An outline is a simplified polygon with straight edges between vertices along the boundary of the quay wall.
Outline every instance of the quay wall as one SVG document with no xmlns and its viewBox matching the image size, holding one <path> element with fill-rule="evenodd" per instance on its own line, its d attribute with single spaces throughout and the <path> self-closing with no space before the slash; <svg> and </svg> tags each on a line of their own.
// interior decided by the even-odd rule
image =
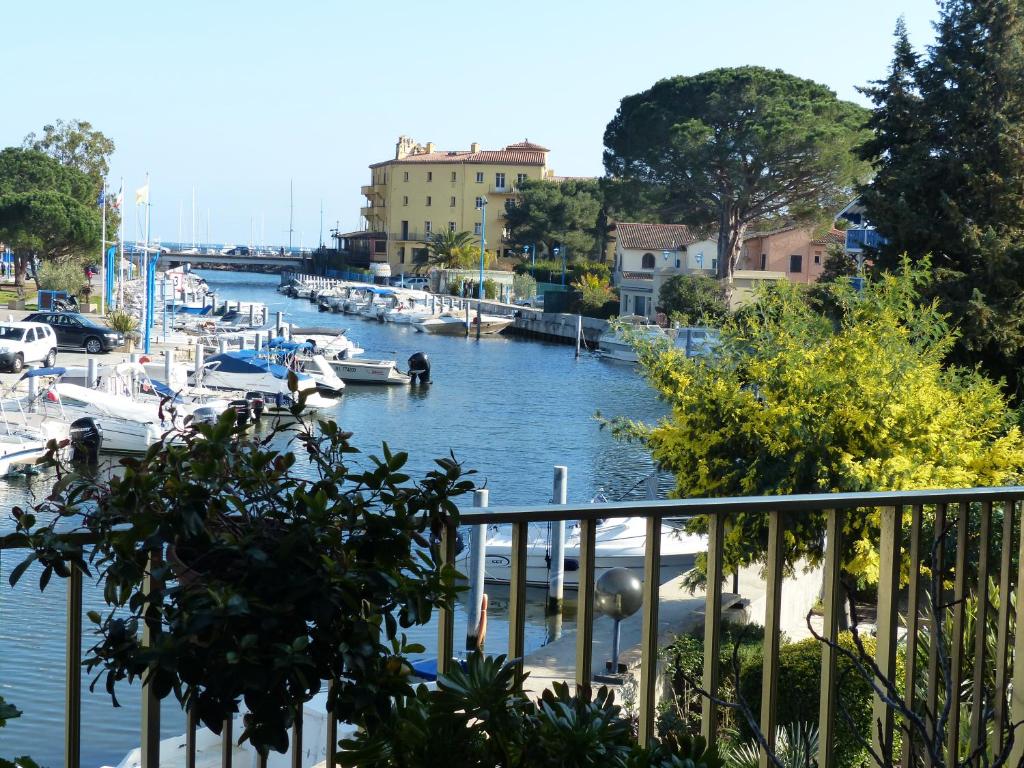
<svg viewBox="0 0 1024 768">
<path fill-rule="evenodd" d="M 524 312 L 505 332 L 509 334 L 575 345 L 578 325 L 578 315 L 563 313 L 554 313 Z M 583 337 L 587 347 L 592 349 L 596 348 L 600 334 L 608 328 L 608 321 L 596 318 L 582 317 Z"/>
</svg>

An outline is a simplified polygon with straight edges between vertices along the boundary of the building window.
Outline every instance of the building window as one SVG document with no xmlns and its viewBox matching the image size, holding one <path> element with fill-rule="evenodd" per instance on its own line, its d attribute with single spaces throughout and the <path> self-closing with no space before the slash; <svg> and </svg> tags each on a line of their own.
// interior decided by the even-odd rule
<svg viewBox="0 0 1024 768">
<path fill-rule="evenodd" d="M 456 222 L 452 221 L 448 221 L 448 231 L 454 233 L 456 230 Z"/>
<path fill-rule="evenodd" d="M 481 222 L 478 222 L 474 223 L 474 235 L 481 236 L 482 232 Z"/>
<path fill-rule="evenodd" d="M 477 172 L 476 175 L 476 183 L 483 183 L 484 181 L 484 173 L 482 172 Z"/>
<path fill-rule="evenodd" d="M 451 171 L 451 181 L 456 183 L 457 179 L 457 173 L 453 171 L 452 173 Z"/>
<path fill-rule="evenodd" d="M 399 246 L 399 263 L 404 265 L 405 261 L 405 246 Z"/>
<path fill-rule="evenodd" d="M 456 207 L 456 197 L 451 195 L 450 200 L 450 207 Z"/>
<path fill-rule="evenodd" d="M 426 200 L 426 206 L 431 206 L 432 202 L 432 197 L 427 195 Z"/>
<path fill-rule="evenodd" d="M 495 173 L 495 187 L 498 189 L 504 189 L 505 185 L 505 173 Z"/>
<path fill-rule="evenodd" d="M 424 221 L 424 233 L 428 236 L 432 234 L 432 225 L 431 221 Z"/>
<path fill-rule="evenodd" d="M 790 273 L 802 273 L 802 255 L 790 255 Z"/>
<path fill-rule="evenodd" d="M 814 258 L 814 262 L 816 265 L 820 265 L 821 261 L 821 252 L 819 251 L 820 252 L 815 252 Z"/>
<path fill-rule="evenodd" d="M 475 209 L 480 210 L 484 205 L 484 198 L 478 195 L 475 199 Z"/>
<path fill-rule="evenodd" d="M 767 263 L 767 255 L 762 252 L 760 262 L 760 270 L 765 271 Z"/>
<path fill-rule="evenodd" d="M 427 174 L 427 181 L 430 182 L 432 181 L 432 172 L 428 171 Z"/>
<path fill-rule="evenodd" d="M 403 196 L 403 205 L 407 206 L 408 204 L 408 200 L 409 200 L 408 196 Z"/>
<path fill-rule="evenodd" d="M 410 172 L 406 171 L 403 174 L 403 181 L 408 182 L 409 180 L 409 173 Z"/>
<path fill-rule="evenodd" d="M 655 265 L 655 258 L 653 254 L 648 252 L 642 256 L 642 260 L 641 269 L 654 269 Z"/>
<path fill-rule="evenodd" d="M 386 246 L 387 244 L 385 240 L 373 240 L 374 246 L 374 253 L 386 253 Z"/>
<path fill-rule="evenodd" d="M 517 185 L 527 181 L 528 175 L 524 173 L 518 173 L 516 179 Z"/>
</svg>

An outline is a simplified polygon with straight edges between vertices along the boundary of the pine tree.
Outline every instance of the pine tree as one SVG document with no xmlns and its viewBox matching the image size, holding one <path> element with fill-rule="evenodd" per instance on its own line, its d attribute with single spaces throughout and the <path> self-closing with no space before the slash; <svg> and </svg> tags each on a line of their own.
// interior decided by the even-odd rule
<svg viewBox="0 0 1024 768">
<path fill-rule="evenodd" d="M 863 148 L 866 154 L 874 155 L 877 178 L 864 195 L 869 218 L 890 241 L 876 256 L 876 267 L 893 268 L 903 252 L 916 261 L 931 253 L 936 279 L 932 291 L 963 333 L 953 358 L 962 363 L 980 363 L 992 374 L 1006 377 L 1011 388 L 1019 393 L 1021 364 L 1024 360 L 1024 0 L 943 0 L 936 41 L 922 61 L 913 53 L 903 29 L 898 28 L 895 56 L 890 77 L 866 91 L 876 105 L 872 126 L 876 137 Z"/>
</svg>

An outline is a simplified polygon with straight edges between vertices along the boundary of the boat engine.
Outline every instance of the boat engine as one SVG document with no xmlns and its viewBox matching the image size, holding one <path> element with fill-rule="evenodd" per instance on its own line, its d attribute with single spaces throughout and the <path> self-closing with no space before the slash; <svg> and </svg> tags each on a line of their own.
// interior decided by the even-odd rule
<svg viewBox="0 0 1024 768">
<path fill-rule="evenodd" d="M 425 385 L 431 383 L 430 376 L 430 364 L 429 357 L 425 354 L 421 352 L 417 352 L 409 357 L 407 364 L 409 368 L 410 384 L 416 384 L 418 377 L 420 383 Z"/>
<path fill-rule="evenodd" d="M 229 402 L 229 407 L 235 411 L 236 415 L 236 422 L 239 427 L 245 427 L 249 421 L 250 415 L 250 402 L 246 399 L 236 399 Z"/>
<path fill-rule="evenodd" d="M 246 392 L 246 399 L 249 403 L 252 415 L 255 421 L 260 421 L 262 417 L 265 407 L 265 400 L 263 395 L 258 392 Z"/>
<path fill-rule="evenodd" d="M 191 420 L 194 424 L 202 423 L 209 424 L 215 424 L 218 419 L 218 415 L 215 409 L 208 406 L 205 406 L 196 408 L 192 415 Z"/>
<path fill-rule="evenodd" d="M 72 461 L 77 464 L 83 464 L 94 465 L 98 463 L 98 457 L 102 444 L 102 432 L 96 421 L 89 417 L 83 417 L 73 421 L 70 426 L 69 434 L 72 451 Z"/>
</svg>

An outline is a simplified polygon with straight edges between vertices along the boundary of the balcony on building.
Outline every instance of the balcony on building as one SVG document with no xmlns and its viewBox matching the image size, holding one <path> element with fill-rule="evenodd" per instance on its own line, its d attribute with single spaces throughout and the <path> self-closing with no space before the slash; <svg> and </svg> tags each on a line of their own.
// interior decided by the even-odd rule
<svg viewBox="0 0 1024 768">
<path fill-rule="evenodd" d="M 516 188 L 510 184 L 502 186 L 491 186 L 488 191 L 488 194 L 495 195 L 510 195 L 515 194 Z"/>
<path fill-rule="evenodd" d="M 862 228 L 850 229 L 845 232 L 846 236 L 845 247 L 848 252 L 860 252 L 866 249 L 875 249 L 883 245 L 887 242 L 885 238 L 880 235 L 877 230 Z"/>
</svg>

